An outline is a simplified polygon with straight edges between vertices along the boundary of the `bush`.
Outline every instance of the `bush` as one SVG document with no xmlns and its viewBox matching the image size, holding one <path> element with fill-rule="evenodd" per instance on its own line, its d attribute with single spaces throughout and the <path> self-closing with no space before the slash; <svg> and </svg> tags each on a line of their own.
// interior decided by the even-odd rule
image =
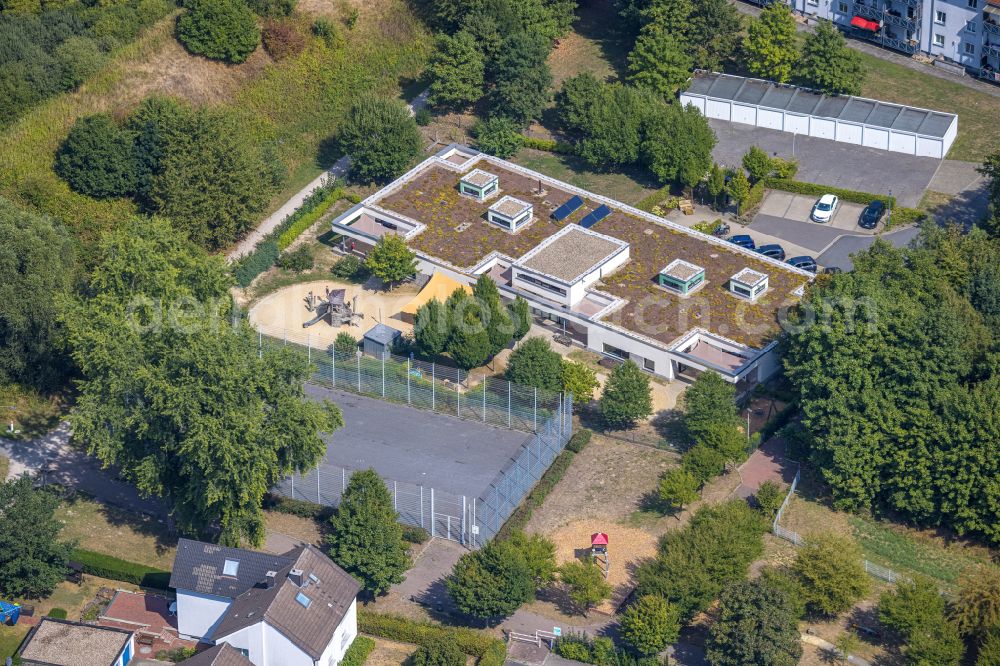
<svg viewBox="0 0 1000 666">
<path fill-rule="evenodd" d="M 53 607 L 45 616 L 56 619 L 65 619 L 68 617 L 68 613 L 65 609 L 57 607 Z"/>
<path fill-rule="evenodd" d="M 569 155 L 576 154 L 577 150 L 576 146 L 571 143 L 548 139 L 536 138 L 522 135 L 522 145 L 528 148 L 560 154 L 565 154 Z"/>
<path fill-rule="evenodd" d="M 803 594 L 808 610 L 816 615 L 831 616 L 846 611 L 858 600 L 864 597 L 871 588 L 871 582 L 865 571 L 861 549 L 851 540 L 831 534 L 809 536 L 797 553 L 794 568 L 803 586 Z"/>
<path fill-rule="evenodd" d="M 593 658 L 590 643 L 585 636 L 572 634 L 557 638 L 555 649 L 558 655 L 567 659 L 587 663 L 591 663 Z"/>
<path fill-rule="evenodd" d="M 505 159 L 511 156 L 519 150 L 523 144 L 523 138 L 519 132 L 519 126 L 512 120 L 500 117 L 494 117 L 484 121 L 480 121 L 475 124 L 472 130 L 473 135 L 476 139 L 474 147 L 489 154 Z"/>
<path fill-rule="evenodd" d="M 369 656 L 376 646 L 375 641 L 367 636 L 357 635 L 352 642 L 340 662 L 340 666 L 363 666 Z"/>
<path fill-rule="evenodd" d="M 263 509 L 320 521 L 328 520 L 334 512 L 334 508 L 303 500 L 293 499 L 273 494 L 267 494 L 264 500 Z"/>
<path fill-rule="evenodd" d="M 760 485 L 754 496 L 759 509 L 763 515 L 769 519 L 773 519 L 777 512 L 780 508 L 784 500 L 785 493 L 779 484 L 772 480 L 767 480 Z"/>
<path fill-rule="evenodd" d="M 420 527 L 408 525 L 402 525 L 402 537 L 406 542 L 419 545 L 425 543 L 430 540 L 431 537 L 429 533 L 426 529 Z"/>
<path fill-rule="evenodd" d="M 341 129 L 339 139 L 341 150 L 352 157 L 351 174 L 356 181 L 364 183 L 388 181 L 400 175 L 420 154 L 423 142 L 415 121 L 402 103 L 392 98 L 367 95 L 355 100 Z"/>
<path fill-rule="evenodd" d="M 247 288 L 255 278 L 272 267 L 279 257 L 279 248 L 276 240 L 265 240 L 257 245 L 254 250 L 237 261 L 233 269 L 233 274 L 239 287 Z"/>
<path fill-rule="evenodd" d="M 798 160 L 792 159 L 786 159 L 778 157 L 771 158 L 773 174 L 777 179 L 793 179 L 797 173 L 799 166 Z"/>
<path fill-rule="evenodd" d="M 414 115 L 414 119 L 418 126 L 426 126 L 430 124 L 433 118 L 430 110 L 425 107 L 422 107 L 416 111 Z"/>
<path fill-rule="evenodd" d="M 779 178 L 768 178 L 764 180 L 766 188 L 798 194 L 820 197 L 824 194 L 833 194 L 843 201 L 861 204 L 867 204 L 875 200 L 880 200 L 895 209 L 895 197 L 844 189 L 835 187 Z"/>
<path fill-rule="evenodd" d="M 336 277 L 347 280 L 358 282 L 363 282 L 369 277 L 369 272 L 364 262 L 356 256 L 352 255 L 347 255 L 335 263 L 331 269 L 331 273 Z"/>
<path fill-rule="evenodd" d="M 280 61 L 290 56 L 299 54 L 304 50 L 306 43 L 304 35 L 297 29 L 295 25 L 287 21 L 270 20 L 265 24 L 262 34 L 262 40 L 265 50 L 276 61 Z"/>
<path fill-rule="evenodd" d="M 926 220 L 929 216 L 926 211 L 904 207 L 891 209 L 891 213 L 886 219 L 886 230 L 900 226 L 913 225 L 917 225 Z"/>
<path fill-rule="evenodd" d="M 341 331 L 336 335 L 334 343 L 334 350 L 338 358 L 350 356 L 353 357 L 358 351 L 359 344 L 357 339 L 349 333 L 345 331 Z"/>
<path fill-rule="evenodd" d="M 166 661 L 174 663 L 180 663 L 194 656 L 196 652 L 195 648 L 187 647 L 182 647 L 169 650 L 160 650 L 156 652 L 156 659 L 162 661 Z"/>
<path fill-rule="evenodd" d="M 176 28 L 177 39 L 191 53 L 212 59 L 232 63 L 243 63 L 257 47 L 260 41 L 260 34 L 254 14 L 242 0 L 185 0 L 186 11 L 178 17 Z"/>
<path fill-rule="evenodd" d="M 280 268 L 298 273 L 312 269 L 315 261 L 312 248 L 307 245 L 302 245 L 294 250 L 280 254 L 277 264 Z"/>
<path fill-rule="evenodd" d="M 248 6 L 259 16 L 272 18 L 290 16 L 295 8 L 296 0 L 247 0 Z"/>
<path fill-rule="evenodd" d="M 566 446 L 568 450 L 574 453 L 580 453 L 589 442 L 592 436 L 592 431 L 586 428 L 582 428 L 573 434 Z"/>
<path fill-rule="evenodd" d="M 411 659 L 411 666 L 464 666 L 466 660 L 465 656 L 452 641 L 446 637 L 440 636 L 429 640 L 420 646 Z"/>
<path fill-rule="evenodd" d="M 502 641 L 477 630 L 461 627 L 447 627 L 432 623 L 413 620 L 396 615 L 382 614 L 358 609 L 358 632 L 400 642 L 424 645 L 435 639 L 445 638 L 453 642 L 461 652 L 479 658 L 479 666 L 502 666 L 506 657 L 506 646 Z"/>
<path fill-rule="evenodd" d="M 753 185 L 749 190 L 748 195 L 740 205 L 740 216 L 744 219 L 750 219 L 756 214 L 757 210 L 761 204 L 765 193 L 765 180 L 760 180 Z"/>
<path fill-rule="evenodd" d="M 328 48 L 336 48 L 341 42 L 340 30 L 332 20 L 324 17 L 320 17 L 315 20 L 312 26 L 313 34 L 322 40 Z"/>
<path fill-rule="evenodd" d="M 94 576 L 162 590 L 167 590 L 169 586 L 170 572 L 123 560 L 96 552 L 80 549 L 74 549 L 71 556 L 72 560 L 81 563 L 84 573 Z"/>
<path fill-rule="evenodd" d="M 96 198 L 119 197 L 135 192 L 138 183 L 137 168 L 131 137 L 119 127 L 107 113 L 78 118 L 57 151 L 54 170 L 74 191 Z"/>
<path fill-rule="evenodd" d="M 751 180 L 756 183 L 770 175 L 773 171 L 774 165 L 767 153 L 757 146 L 751 146 L 749 150 L 744 155 L 742 159 L 742 165 L 746 170 Z"/>
<path fill-rule="evenodd" d="M 635 603 L 629 606 L 621 616 L 621 631 L 623 639 L 634 649 L 642 655 L 655 655 L 677 640 L 680 628 L 679 611 L 660 596 L 649 595 L 638 597 Z"/>
</svg>

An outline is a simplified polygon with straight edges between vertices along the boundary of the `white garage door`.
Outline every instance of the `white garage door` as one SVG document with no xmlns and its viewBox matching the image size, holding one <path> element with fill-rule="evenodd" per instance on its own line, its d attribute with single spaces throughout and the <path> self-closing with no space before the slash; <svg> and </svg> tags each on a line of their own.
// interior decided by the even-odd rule
<svg viewBox="0 0 1000 666">
<path fill-rule="evenodd" d="M 786 113 L 784 120 L 785 125 L 784 127 L 785 131 L 797 134 L 809 134 L 810 121 L 808 116 L 796 115 Z"/>
<path fill-rule="evenodd" d="M 916 155 L 921 156 L 939 158 L 943 157 L 943 144 L 941 140 L 921 137 L 917 137 L 916 142 Z"/>
<path fill-rule="evenodd" d="M 782 112 L 765 109 L 758 109 L 757 118 L 757 126 L 778 130 L 784 129 L 783 124 L 783 118 L 784 114 Z"/>
<path fill-rule="evenodd" d="M 699 110 L 703 115 L 705 112 L 705 105 L 706 101 L 705 98 L 699 97 L 693 97 L 683 94 L 680 97 L 681 104 L 685 106 L 690 104 Z"/>
<path fill-rule="evenodd" d="M 865 127 L 863 134 L 863 145 L 869 147 L 887 150 L 889 146 L 889 134 L 888 130 L 877 129 L 869 127 Z"/>
<path fill-rule="evenodd" d="M 862 126 L 840 122 L 838 121 L 836 131 L 836 140 L 847 143 L 858 145 L 862 144 Z"/>
<path fill-rule="evenodd" d="M 915 135 L 891 132 L 889 140 L 889 150 L 899 152 L 910 154 L 916 154 L 916 139 Z"/>
<path fill-rule="evenodd" d="M 836 122 L 832 120 L 817 118 L 813 117 L 811 121 L 810 126 L 810 136 L 828 139 L 835 140 L 836 136 Z"/>
<path fill-rule="evenodd" d="M 732 122 L 736 122 L 754 125 L 756 124 L 756 107 L 747 106 L 733 103 L 732 108 Z"/>
<path fill-rule="evenodd" d="M 731 106 L 729 102 L 712 100 L 707 100 L 705 115 L 710 118 L 720 119 L 728 121 L 730 120 L 730 110 Z"/>
</svg>

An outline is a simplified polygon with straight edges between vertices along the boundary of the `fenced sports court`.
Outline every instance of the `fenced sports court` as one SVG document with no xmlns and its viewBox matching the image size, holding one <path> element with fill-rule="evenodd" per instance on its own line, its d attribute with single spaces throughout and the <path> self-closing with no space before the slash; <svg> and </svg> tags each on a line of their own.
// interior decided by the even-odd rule
<svg viewBox="0 0 1000 666">
<path fill-rule="evenodd" d="M 332 456 L 311 473 L 285 478 L 274 490 L 284 496 L 336 507 L 354 469 L 371 466 L 384 478 L 402 523 L 425 528 L 434 536 L 454 540 L 474 548 L 492 538 L 565 446 L 571 434 L 572 398 L 488 377 L 471 377 L 460 369 L 389 354 L 382 358 L 335 352 L 331 347 L 314 348 L 308 336 L 283 333 L 281 338 L 260 335 L 261 351 L 270 345 L 285 346 L 305 355 L 314 367 L 313 385 L 377 399 L 377 414 L 372 416 L 372 400 L 362 405 L 345 405 L 345 420 L 350 422 L 353 409 L 366 409 L 358 414 L 381 421 L 374 430 L 387 439 L 394 438 L 385 422 L 400 422 L 396 431 L 411 447 L 422 436 L 434 437 L 435 444 L 402 455 L 384 450 L 393 461 L 366 459 L 370 463 L 353 467 Z M 420 468 L 441 468 L 435 483 L 427 484 Z M 493 450 L 510 444 L 512 433 L 523 432 L 523 439 L 507 449 Z M 453 451 L 448 448 L 449 437 L 457 441 Z M 406 467 L 406 455 L 411 455 L 412 466 Z M 340 432 L 333 436 L 345 446 Z"/>
</svg>

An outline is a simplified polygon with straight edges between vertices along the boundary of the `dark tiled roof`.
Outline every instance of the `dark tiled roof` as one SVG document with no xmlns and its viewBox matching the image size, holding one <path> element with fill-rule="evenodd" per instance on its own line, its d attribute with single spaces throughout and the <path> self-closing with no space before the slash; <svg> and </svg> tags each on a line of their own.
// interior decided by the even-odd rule
<svg viewBox="0 0 1000 666">
<path fill-rule="evenodd" d="M 241 654 L 238 650 L 226 643 L 222 643 L 198 654 L 180 663 L 184 666 L 253 666 L 252 662 Z"/>
<path fill-rule="evenodd" d="M 366 332 L 363 337 L 374 342 L 386 345 L 391 345 L 403 333 L 396 329 L 385 325 L 381 323 L 378 323 Z"/>
<path fill-rule="evenodd" d="M 225 547 L 186 539 L 180 539 L 169 583 L 170 587 L 233 599 L 263 582 L 267 571 L 277 571 L 290 565 L 292 561 L 287 555 L 280 556 L 243 549 Z M 225 576 L 223 570 L 226 559 L 240 562 L 235 576 Z"/>
<path fill-rule="evenodd" d="M 216 640 L 264 620 L 315 660 L 319 659 L 360 591 L 359 583 L 314 546 L 308 545 L 290 552 L 291 562 L 277 571 L 276 584 L 270 589 L 261 586 L 250 589 L 238 597 L 227 610 L 214 633 Z M 296 585 L 288 578 L 292 570 L 301 571 L 302 586 Z M 300 593 L 310 601 L 307 608 L 296 599 Z"/>
</svg>

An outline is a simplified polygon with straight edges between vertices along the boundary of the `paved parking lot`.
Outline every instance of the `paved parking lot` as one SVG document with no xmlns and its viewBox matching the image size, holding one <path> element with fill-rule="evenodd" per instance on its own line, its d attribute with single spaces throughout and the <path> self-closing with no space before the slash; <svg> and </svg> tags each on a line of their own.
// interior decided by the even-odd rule
<svg viewBox="0 0 1000 666">
<path fill-rule="evenodd" d="M 750 226 L 751 231 L 775 237 L 785 248 L 787 253 L 804 254 L 795 248 L 807 250 L 803 253 L 816 256 L 845 234 L 872 235 L 876 230 L 866 230 L 859 227 L 857 223 L 864 206 L 851 203 L 841 203 L 829 223 L 817 223 L 809 220 L 815 198 L 781 192 L 769 191 L 765 197 L 760 210 Z"/>
<path fill-rule="evenodd" d="M 917 205 L 942 161 L 936 159 L 910 156 L 903 154 L 799 135 L 742 124 L 708 119 L 718 138 L 713 154 L 716 161 L 730 166 L 740 164 L 743 156 L 750 146 L 757 145 L 770 154 L 788 158 L 795 157 L 800 165 L 796 180 L 872 193 L 887 193 L 891 191 L 901 206 L 913 207 Z"/>
</svg>

